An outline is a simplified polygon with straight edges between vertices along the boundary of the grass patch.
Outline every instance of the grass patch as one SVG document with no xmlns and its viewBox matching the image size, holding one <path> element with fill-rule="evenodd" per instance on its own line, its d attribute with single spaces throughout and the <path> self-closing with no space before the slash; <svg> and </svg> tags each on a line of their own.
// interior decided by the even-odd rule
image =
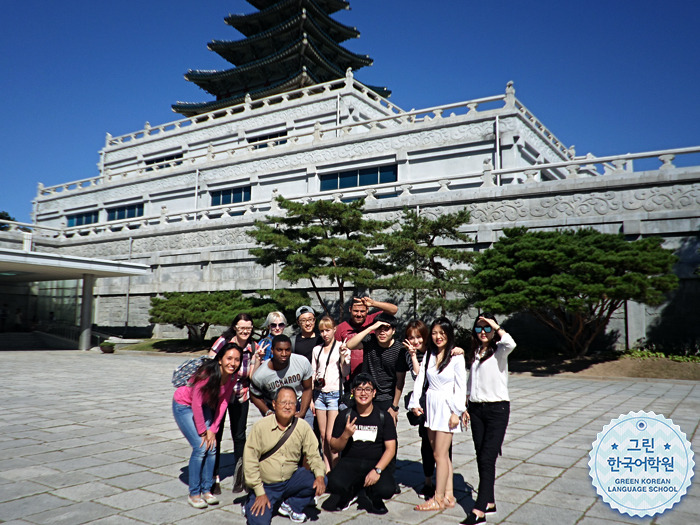
<svg viewBox="0 0 700 525">
<path fill-rule="evenodd" d="M 122 348 L 123 350 L 168 353 L 202 353 L 208 351 L 211 346 L 211 342 L 195 343 L 186 339 L 148 339 Z"/>
</svg>

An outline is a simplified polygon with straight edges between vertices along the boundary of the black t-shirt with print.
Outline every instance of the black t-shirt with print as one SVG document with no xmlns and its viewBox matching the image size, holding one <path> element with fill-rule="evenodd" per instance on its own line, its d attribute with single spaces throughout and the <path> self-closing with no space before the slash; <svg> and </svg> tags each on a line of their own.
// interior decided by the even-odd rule
<svg viewBox="0 0 700 525">
<path fill-rule="evenodd" d="M 380 408 L 376 406 L 368 417 L 362 417 L 353 409 L 348 409 L 341 412 L 336 419 L 333 427 L 332 436 L 336 438 L 340 437 L 344 432 L 348 415 L 350 419 L 357 418 L 355 423 L 357 428 L 354 434 L 348 441 L 346 446 L 341 454 L 342 457 L 366 459 L 378 462 L 385 450 L 384 442 L 398 439 L 392 416 L 385 412 L 383 419 L 383 429 L 380 429 L 381 418 L 379 414 Z"/>
</svg>

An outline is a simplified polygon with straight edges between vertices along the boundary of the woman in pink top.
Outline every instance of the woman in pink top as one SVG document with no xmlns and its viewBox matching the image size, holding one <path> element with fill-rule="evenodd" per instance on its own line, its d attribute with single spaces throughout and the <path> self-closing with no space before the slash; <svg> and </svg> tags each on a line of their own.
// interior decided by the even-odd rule
<svg viewBox="0 0 700 525">
<path fill-rule="evenodd" d="M 187 385 L 178 388 L 173 397 L 173 413 L 178 426 L 192 447 L 188 470 L 189 474 L 189 504 L 196 508 L 205 508 L 210 504 L 218 504 L 218 499 L 211 493 L 215 456 L 216 434 L 226 410 L 236 381 L 235 376 L 240 367 L 242 352 L 238 345 L 228 344 L 219 350 L 215 357 L 204 362 L 190 379 Z"/>
</svg>

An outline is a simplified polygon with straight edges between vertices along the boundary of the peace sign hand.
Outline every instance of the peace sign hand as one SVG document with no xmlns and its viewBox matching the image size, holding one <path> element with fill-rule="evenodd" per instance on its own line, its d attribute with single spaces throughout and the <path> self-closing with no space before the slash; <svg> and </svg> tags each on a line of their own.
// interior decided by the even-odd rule
<svg viewBox="0 0 700 525">
<path fill-rule="evenodd" d="M 350 418 L 351 418 L 350 414 L 348 414 L 346 422 L 345 429 L 344 433 L 348 439 L 353 436 L 356 430 L 357 429 L 356 424 L 357 417 L 351 420 Z"/>
<path fill-rule="evenodd" d="M 408 340 L 404 340 L 403 342 L 403 346 L 405 346 L 411 357 L 415 356 L 416 354 L 416 349 L 414 345 L 410 342 Z"/>
</svg>

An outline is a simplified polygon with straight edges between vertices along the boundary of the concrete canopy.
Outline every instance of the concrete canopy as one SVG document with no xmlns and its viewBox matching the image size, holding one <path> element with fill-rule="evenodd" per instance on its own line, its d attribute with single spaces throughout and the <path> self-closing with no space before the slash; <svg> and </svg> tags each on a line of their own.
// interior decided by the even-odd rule
<svg viewBox="0 0 700 525">
<path fill-rule="evenodd" d="M 106 260 L 28 251 L 0 248 L 0 283 L 31 282 L 37 281 L 81 279 L 86 275 L 90 275 L 96 278 L 103 277 L 136 276 L 148 274 L 150 267 L 146 265 L 127 262 Z"/>
<path fill-rule="evenodd" d="M 55 254 L 16 250 L 5 248 L 0 248 L 0 284 L 5 283 L 10 284 L 15 283 L 54 280 L 83 280 L 81 305 L 79 349 L 86 350 L 90 347 L 93 312 L 93 289 L 96 278 L 103 277 L 115 277 L 144 275 L 151 270 L 149 266 L 140 264 Z"/>
</svg>

